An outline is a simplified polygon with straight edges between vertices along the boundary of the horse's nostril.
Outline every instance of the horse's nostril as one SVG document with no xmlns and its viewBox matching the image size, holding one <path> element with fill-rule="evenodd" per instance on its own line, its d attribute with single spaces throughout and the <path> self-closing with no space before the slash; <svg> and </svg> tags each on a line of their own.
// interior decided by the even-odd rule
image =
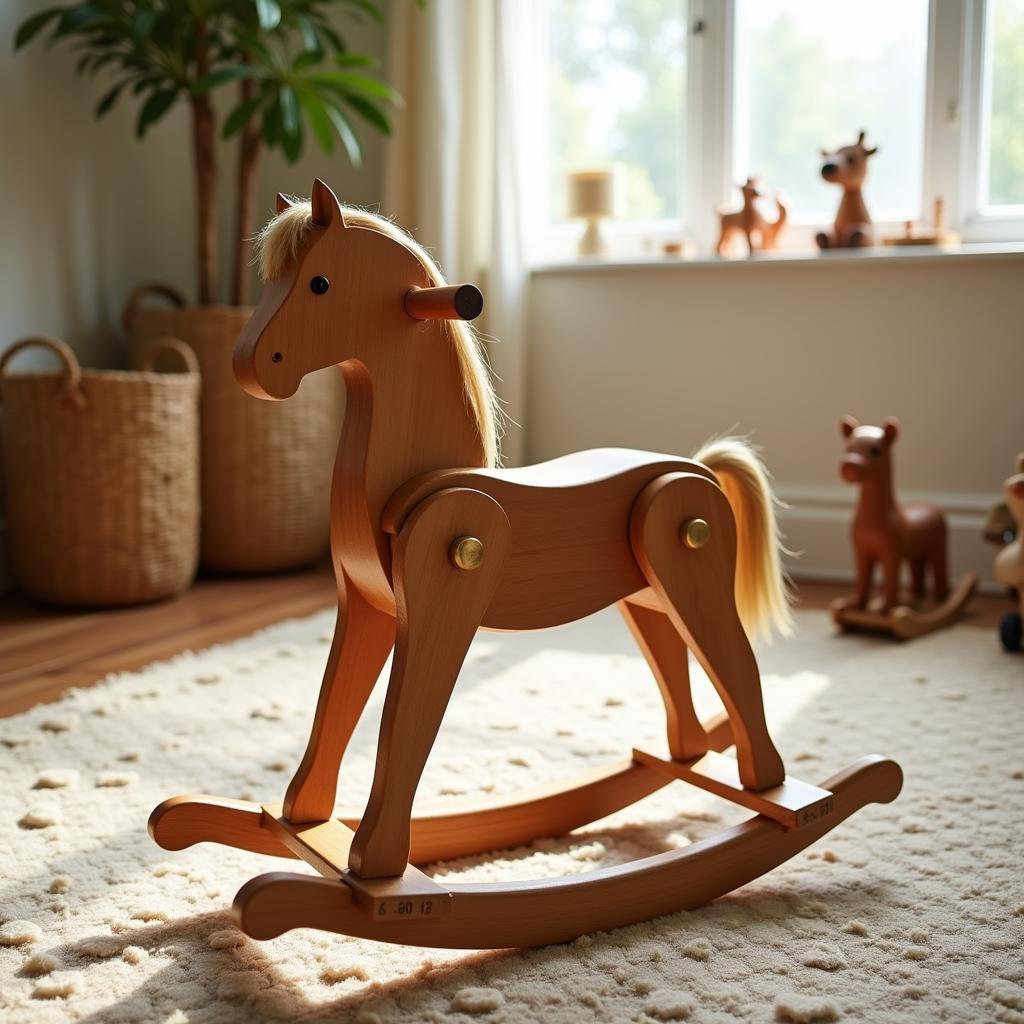
<svg viewBox="0 0 1024 1024">
<path fill-rule="evenodd" d="M 839 168 L 837 164 L 830 162 L 823 165 L 821 173 L 825 175 L 838 173 Z"/>
<path fill-rule="evenodd" d="M 281 352 L 274 352 L 271 357 L 272 363 L 279 363 L 283 360 L 283 356 Z"/>
</svg>

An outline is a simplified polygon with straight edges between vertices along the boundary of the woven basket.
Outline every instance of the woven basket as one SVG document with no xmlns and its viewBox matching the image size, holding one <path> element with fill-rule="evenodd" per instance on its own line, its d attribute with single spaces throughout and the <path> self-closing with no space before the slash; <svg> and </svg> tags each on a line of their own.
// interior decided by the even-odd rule
<svg viewBox="0 0 1024 1024">
<path fill-rule="evenodd" d="M 252 313 L 250 309 L 229 307 L 186 308 L 184 298 L 170 286 L 149 284 L 138 287 L 125 305 L 124 325 L 133 347 L 162 334 L 181 338 L 194 348 L 202 371 L 201 428 L 202 474 L 201 562 L 205 568 L 234 572 L 263 572 L 302 567 L 325 555 L 329 545 L 330 484 L 343 409 L 343 389 L 339 374 L 323 373 L 306 377 L 294 398 L 285 402 L 260 401 L 246 394 L 234 380 L 231 363 L 234 342 Z M 143 308 L 143 299 L 155 296 L 168 301 L 172 308 Z"/>
<path fill-rule="evenodd" d="M 82 371 L 71 349 L 58 340 L 36 336 L 15 343 L 0 358 L 0 404 L 3 416 L 3 463 L 12 565 L 16 578 L 26 592 L 41 601 L 70 606 L 103 606 L 145 603 L 184 591 L 194 577 L 198 559 L 198 368 L 193 352 L 176 339 L 156 339 L 140 356 L 141 372 Z M 63 372 L 6 373 L 13 356 L 30 347 L 43 347 L 57 354 L 63 362 Z M 187 373 L 152 373 L 153 360 L 164 349 L 174 349 Z"/>
</svg>

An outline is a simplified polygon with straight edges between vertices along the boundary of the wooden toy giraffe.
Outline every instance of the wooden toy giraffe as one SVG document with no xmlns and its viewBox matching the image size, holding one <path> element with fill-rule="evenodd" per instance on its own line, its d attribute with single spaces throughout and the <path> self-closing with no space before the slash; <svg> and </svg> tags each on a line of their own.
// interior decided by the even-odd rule
<svg viewBox="0 0 1024 1024">
<path fill-rule="evenodd" d="M 877 146 L 869 149 L 864 145 L 865 133 L 861 131 L 856 142 L 852 145 L 842 147 L 833 152 L 822 149 L 823 164 L 820 172 L 824 180 L 837 184 L 842 188 L 842 195 L 832 230 L 828 232 L 819 232 L 815 238 L 820 249 L 864 247 L 874 243 L 874 230 L 862 192 L 862 185 L 866 176 L 868 159 L 879 151 Z"/>
<path fill-rule="evenodd" d="M 480 294 L 473 286 L 446 286 L 428 253 L 386 220 L 340 205 L 328 186 L 317 180 L 310 204 L 279 199 L 279 216 L 266 227 L 260 244 L 266 289 L 233 355 L 236 377 L 259 399 L 288 399 L 306 373 L 339 365 L 349 395 L 332 492 L 332 545 L 340 612 L 309 743 L 282 803 L 263 805 L 202 795 L 166 800 L 150 816 L 151 835 L 168 850 L 206 840 L 309 862 L 321 875 L 272 872 L 246 882 L 235 899 L 236 918 L 250 936 L 267 939 L 295 927 L 311 927 L 387 941 L 464 949 L 550 943 L 704 903 L 747 882 L 803 849 L 866 803 L 894 800 L 902 784 L 899 767 L 879 757 L 865 757 L 817 787 L 789 778 L 766 727 L 757 666 L 745 629 L 785 623 L 787 615 L 771 492 L 756 453 L 741 440 L 714 441 L 694 460 L 615 448 L 583 452 L 522 469 L 497 469 L 492 394 L 476 343 L 464 319 L 481 312 Z M 414 794 L 468 647 L 478 628 L 533 629 L 569 622 L 616 603 L 650 663 L 667 711 L 667 753 L 639 750 L 607 768 L 519 797 L 412 813 Z M 584 876 L 497 885 L 433 881 L 414 866 L 515 845 L 572 830 L 630 804 L 678 778 L 753 810 L 753 817 L 711 840 Z M 338 812 L 334 801 L 341 758 L 391 648 L 395 652 L 380 729 L 375 776 L 365 809 Z M 707 669 L 727 712 L 708 723 L 697 720 L 689 692 L 687 650 Z"/>
</svg>

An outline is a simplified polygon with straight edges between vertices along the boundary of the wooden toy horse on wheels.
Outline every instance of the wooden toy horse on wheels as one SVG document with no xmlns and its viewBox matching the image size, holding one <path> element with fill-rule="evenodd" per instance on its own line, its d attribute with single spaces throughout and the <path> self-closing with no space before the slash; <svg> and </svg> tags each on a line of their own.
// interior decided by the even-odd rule
<svg viewBox="0 0 1024 1024">
<path fill-rule="evenodd" d="M 473 336 L 463 318 L 480 312 L 479 293 L 470 286 L 447 287 L 427 253 L 387 221 L 340 205 L 329 188 L 318 180 L 310 204 L 279 199 L 279 215 L 263 232 L 260 255 L 267 288 L 234 353 L 235 376 L 257 398 L 288 399 L 307 372 L 338 365 L 347 385 L 347 405 L 332 491 L 332 549 L 339 594 L 338 624 L 307 749 L 282 803 L 261 805 L 206 796 L 177 796 L 156 808 L 150 832 L 164 848 L 179 849 L 204 840 L 307 861 L 324 877 L 274 872 L 250 880 L 235 897 L 235 915 L 246 933 L 262 939 L 305 926 L 394 942 L 469 948 L 543 944 L 699 905 L 737 887 L 793 856 L 866 803 L 892 801 L 902 785 L 898 766 L 877 756 L 863 759 L 817 787 L 788 778 L 765 724 L 758 670 L 745 630 L 787 622 L 771 491 L 755 453 L 741 441 L 712 442 L 695 460 L 616 449 L 580 453 L 524 469 L 497 470 L 493 394 Z M 468 808 L 445 806 L 412 816 L 414 794 L 469 644 L 478 628 L 532 629 L 570 622 L 616 602 L 655 673 L 668 713 L 668 755 L 644 751 L 564 785 Z M 709 841 L 581 877 L 499 885 L 437 883 L 412 866 L 520 844 L 570 831 L 628 805 L 678 778 L 755 810 L 753 818 Z M 335 812 L 338 768 L 348 741 L 392 646 L 394 659 L 382 717 L 374 781 L 364 812 Z M 708 671 L 727 713 L 708 723 L 698 721 L 688 692 L 687 648 Z M 736 760 L 719 753 L 735 744 Z"/>
</svg>

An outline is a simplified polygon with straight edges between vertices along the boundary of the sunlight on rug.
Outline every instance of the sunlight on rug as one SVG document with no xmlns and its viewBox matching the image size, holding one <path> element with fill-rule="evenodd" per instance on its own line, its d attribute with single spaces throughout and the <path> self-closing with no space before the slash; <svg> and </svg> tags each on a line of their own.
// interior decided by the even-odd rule
<svg viewBox="0 0 1024 1024">
<path fill-rule="evenodd" d="M 235 891 L 252 875 L 283 866 L 281 861 L 205 844 L 176 854 L 158 849 L 145 833 L 148 813 L 164 797 L 191 791 L 265 801 L 279 800 L 304 747 L 334 621 L 325 613 L 72 693 L 60 702 L 0 723 L 0 1019 L 12 1023 L 61 1021 L 221 1024 L 264 1020 L 386 1022 L 771 1021 L 1024 1021 L 1024 865 L 1019 838 L 1024 812 L 1024 663 L 1001 653 L 993 635 L 966 625 L 901 646 L 864 638 L 834 637 L 824 614 L 799 613 L 797 639 L 760 651 L 770 725 L 791 773 L 816 783 L 864 753 L 882 752 L 903 764 L 907 785 L 895 805 L 869 806 L 798 858 L 710 907 L 544 949 L 474 953 L 395 947 L 304 930 L 258 944 L 237 931 L 228 910 Z M 633 744 L 657 743 L 663 726 L 660 699 L 648 670 L 615 615 L 604 613 L 582 623 L 537 634 L 482 634 L 474 645 L 419 790 L 430 803 L 515 791 L 622 757 Z M 487 880 L 555 876 L 608 866 L 696 841 L 746 816 L 729 805 L 677 784 L 574 835 L 431 868 L 432 875 Z M 342 769 L 340 802 L 358 805 L 368 792 L 383 686 L 379 686 Z M 718 707 L 709 683 L 694 669 L 697 708 L 706 715 Z"/>
</svg>

